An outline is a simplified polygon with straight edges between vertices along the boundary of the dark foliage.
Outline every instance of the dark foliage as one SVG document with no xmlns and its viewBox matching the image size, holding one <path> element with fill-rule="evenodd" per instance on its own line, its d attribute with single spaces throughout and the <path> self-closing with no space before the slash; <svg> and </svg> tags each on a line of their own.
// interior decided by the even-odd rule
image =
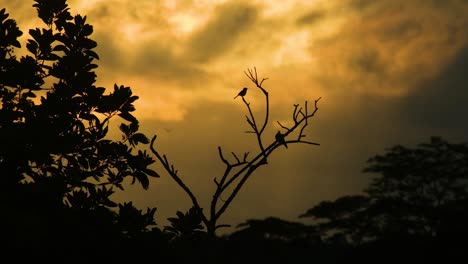
<svg viewBox="0 0 468 264">
<path fill-rule="evenodd" d="M 217 210 L 216 203 L 224 189 L 240 175 L 227 178 L 232 167 L 246 165 L 249 172 L 241 179 L 246 180 L 257 167 L 266 164 L 266 156 L 280 146 L 293 143 L 317 144 L 301 140 L 305 121 L 315 114 L 301 111 L 296 104 L 294 111 L 295 126 L 289 128 L 279 125 L 288 132 L 278 134 L 273 142 L 265 148 L 260 136 L 268 120 L 261 126 L 249 121 L 258 139 L 261 152 L 252 162 L 247 161 L 247 152 L 242 160 L 233 154 L 237 162 L 226 161 L 219 147 L 220 158 L 227 166 L 225 177 L 214 179 L 217 189 L 210 210 L 212 218 L 207 218 L 194 198 L 194 206 L 185 213 L 178 211 L 162 231 L 155 225 L 156 208 L 138 209 L 130 201 L 119 205 L 111 199 L 115 188 L 123 189 L 124 179 L 140 183 L 145 190 L 150 186 L 149 177 L 160 177 L 148 167 L 155 162 L 141 146 L 151 142 L 139 129 L 138 121 L 133 114 L 137 98 L 129 87 L 115 84 L 110 92 L 94 85 L 96 76 L 93 70 L 99 57 L 93 50 L 98 44 L 90 38 L 94 28 L 86 22 L 86 16 L 71 16 L 66 0 L 35 0 L 34 8 L 47 27 L 31 29 L 26 47 L 30 54 L 17 59 L 14 48 L 22 48 L 18 38 L 23 34 L 4 9 L 0 10 L 0 217 L 2 256 L 17 262 L 36 261 L 83 263 L 98 261 L 155 261 L 177 263 L 299 263 L 303 262 L 332 263 L 454 263 L 458 259 L 466 259 L 468 228 L 468 144 L 451 144 L 437 137 L 414 148 L 395 146 L 369 160 L 365 172 L 378 174 L 363 194 L 340 197 L 334 201 L 323 201 L 300 216 L 316 219 L 314 226 L 271 217 L 261 220 L 252 219 L 240 224 L 234 233 L 220 237 L 214 236 L 217 220 L 230 203 Z M 121 119 L 122 140 L 108 139 L 109 121 Z M 177 173 L 164 156 L 157 156 L 174 179 L 179 180 Z M 285 137 L 304 122 L 297 139 L 285 141 Z M 249 72 L 252 80 L 269 97 L 254 72 Z M 242 182 L 230 197 L 231 202 Z M 250 111 L 249 103 L 242 98 Z"/>
<path fill-rule="evenodd" d="M 465 256 L 468 232 L 468 162 L 468 144 L 452 144 L 438 137 L 432 137 L 429 143 L 419 144 L 415 149 L 398 145 L 391 148 L 383 155 L 376 155 L 369 160 L 364 172 L 379 174 L 372 181 L 363 195 L 345 196 L 332 201 L 323 201 L 308 211 L 300 217 L 312 217 L 318 221 L 316 225 L 325 241 L 329 243 L 343 243 L 357 247 L 356 254 L 372 262 L 370 256 L 389 254 L 385 261 L 389 263 L 399 260 L 404 256 L 414 257 L 417 262 L 425 261 L 430 262 L 442 257 L 442 263 L 447 261 L 446 257 Z M 392 247 L 392 253 L 386 252 Z"/>
<path fill-rule="evenodd" d="M 149 209 L 144 213 L 134 207 L 132 203 L 116 204 L 111 197 L 115 188 L 123 189 L 122 184 L 127 177 L 139 182 L 145 190 L 149 187 L 149 177 L 158 177 L 157 173 L 149 168 L 154 161 L 143 149 L 136 149 L 138 144 L 148 144 L 150 140 L 143 134 L 138 132 L 138 122 L 132 113 L 135 109 L 133 103 L 138 99 L 128 86 L 114 85 L 113 90 L 107 93 L 105 88 L 94 86 L 96 75 L 93 70 L 98 66 L 93 62 L 100 58 L 93 50 L 98 44 L 90 38 L 94 28 L 86 22 L 86 16 L 71 16 L 65 0 L 36 0 L 34 6 L 46 27 L 28 30 L 31 37 L 25 44 L 29 54 L 18 59 L 15 55 L 15 48 L 21 48 L 18 38 L 22 33 L 13 19 L 9 19 L 5 9 L 0 10 L 0 206 L 2 215 L 0 224 L 3 230 L 1 241 L 7 247 L 34 251 L 38 254 L 46 254 L 52 251 L 73 250 L 80 255 L 83 248 L 92 252 L 99 248 L 113 248 L 129 239 L 133 241 L 148 240 L 147 234 L 158 234 L 154 220 L 155 209 Z M 110 120 L 119 117 L 123 122 L 119 127 L 123 133 L 122 140 L 118 141 L 107 138 Z"/>
</svg>

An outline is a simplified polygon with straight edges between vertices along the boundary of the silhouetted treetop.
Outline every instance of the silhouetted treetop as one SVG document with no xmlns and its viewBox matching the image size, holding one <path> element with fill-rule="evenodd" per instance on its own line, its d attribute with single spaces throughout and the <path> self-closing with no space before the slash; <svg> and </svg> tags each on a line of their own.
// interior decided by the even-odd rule
<svg viewBox="0 0 468 264">
<path fill-rule="evenodd" d="M 399 199 L 409 203 L 424 204 L 427 206 L 437 207 L 453 200 L 457 200 L 461 198 L 468 198 L 468 166 L 466 162 L 468 153 L 468 146 L 465 144 L 451 144 L 439 137 L 432 137 L 429 143 L 424 143 L 420 144 L 415 148 L 410 148 L 398 145 L 388 149 L 386 154 L 382 155 L 376 155 L 368 161 L 369 165 L 364 171 L 370 173 L 378 173 L 383 176 L 374 179 L 366 191 L 375 197 Z"/>
<path fill-rule="evenodd" d="M 149 143 L 148 137 L 139 132 L 139 124 L 133 113 L 135 109 L 134 103 L 138 98 L 129 87 L 115 84 L 111 91 L 95 86 L 95 61 L 100 58 L 94 50 L 98 43 L 90 38 L 93 32 L 93 26 L 88 24 L 86 16 L 71 15 L 65 0 L 36 0 L 34 6 L 46 27 L 30 29 L 26 47 L 28 54 L 17 59 L 14 48 L 22 48 L 18 38 L 22 33 L 13 19 L 9 19 L 5 9 L 0 10 L 0 209 L 5 216 L 0 224 L 9 228 L 7 234 L 2 237 L 10 246 L 27 248 L 35 244 L 45 247 L 65 246 L 59 242 L 65 240 L 76 246 L 103 242 L 116 243 L 121 239 L 138 236 L 150 230 L 155 224 L 154 219 L 155 209 L 148 208 L 146 214 L 135 208 L 132 203 L 116 204 L 111 197 L 115 188 L 123 189 L 123 181 L 129 178 L 134 182 L 138 181 L 145 190 L 149 187 L 149 177 L 158 177 L 157 173 L 148 167 L 155 162 L 141 146 Z M 122 123 L 119 127 L 122 133 L 122 140 L 116 140 L 108 136 L 110 120 L 119 117 Z"/>
<path fill-rule="evenodd" d="M 275 239 L 289 241 L 297 239 L 311 238 L 312 237 L 317 238 L 317 233 L 314 227 L 305 225 L 303 223 L 286 221 L 275 217 L 269 217 L 264 219 L 250 219 L 238 225 L 239 230 L 233 232 L 230 236 L 231 239 Z"/>
<path fill-rule="evenodd" d="M 359 243 L 372 240 L 404 236 L 438 238 L 457 233 L 466 235 L 467 229 L 465 224 L 468 219 L 468 162 L 468 144 L 451 144 L 439 137 L 432 137 L 428 143 L 422 143 L 413 148 L 397 145 L 386 150 L 385 154 L 370 158 L 364 172 L 377 174 L 365 190 L 363 195 L 344 196 L 332 201 L 325 201 L 320 203 L 307 211 L 302 217 L 312 217 L 318 220 L 318 226 L 322 231 L 323 237 L 331 237 L 341 236 L 350 242 Z"/>
<path fill-rule="evenodd" d="M 299 217 L 310 217 L 323 218 L 336 219 L 340 218 L 347 217 L 352 214 L 359 210 L 361 210 L 362 206 L 368 202 L 368 198 L 362 195 L 353 195 L 351 196 L 346 196 L 340 197 L 333 202 L 329 201 L 322 201 L 316 206 L 310 209 Z"/>
</svg>

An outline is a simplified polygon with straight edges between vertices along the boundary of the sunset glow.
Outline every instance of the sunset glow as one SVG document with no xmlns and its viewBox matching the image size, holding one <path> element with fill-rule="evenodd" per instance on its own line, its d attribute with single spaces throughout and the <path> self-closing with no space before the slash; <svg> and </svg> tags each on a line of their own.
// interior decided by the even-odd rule
<svg viewBox="0 0 468 264">
<path fill-rule="evenodd" d="M 326 199 L 358 190 L 368 181 L 360 172 L 367 158 L 393 143 L 420 142 L 432 135 L 444 135 L 458 139 L 466 139 L 468 128 L 459 129 L 461 119 L 466 117 L 467 77 L 461 73 L 460 65 L 466 65 L 468 45 L 468 2 L 463 0 L 432 1 L 424 0 L 384 0 L 246 1 L 224 0 L 159 1 L 105 0 L 83 1 L 73 0 L 68 2 L 72 15 L 83 14 L 94 28 L 93 38 L 98 44 L 96 51 L 99 55 L 96 84 L 111 89 L 115 83 L 131 87 L 140 98 L 136 103 L 135 115 L 141 122 L 142 130 L 150 135 L 158 133 L 159 143 L 198 193 L 207 195 L 213 187 L 212 179 L 222 165 L 217 154 L 217 146 L 228 146 L 227 153 L 256 148 L 256 139 L 246 132 L 245 107 L 241 100 L 232 98 L 244 87 L 250 87 L 246 99 L 258 109 L 263 109 L 265 99 L 244 74 L 245 70 L 256 68 L 261 78 L 270 78 L 264 83 L 269 95 L 272 119 L 267 131 L 270 138 L 281 128 L 277 123 L 290 124 L 294 104 L 311 102 L 320 97 L 319 110 L 305 134 L 312 140 L 322 143 L 320 147 L 292 147 L 273 157 L 270 166 L 254 177 L 226 218 L 234 224 L 248 217 L 260 217 L 276 213 L 281 217 L 294 218 L 304 209 L 321 199 Z M 144 194 L 132 186 L 121 197 L 131 197 L 140 205 L 154 205 L 161 208 L 161 214 L 172 215 L 172 203 L 178 208 L 190 205 L 188 201 L 172 189 L 176 186 L 164 177 L 153 182 L 155 187 Z M 12 18 L 16 18 L 23 33 L 21 38 L 23 49 L 29 36 L 28 28 L 42 27 L 30 0 L 3 3 Z"/>
</svg>

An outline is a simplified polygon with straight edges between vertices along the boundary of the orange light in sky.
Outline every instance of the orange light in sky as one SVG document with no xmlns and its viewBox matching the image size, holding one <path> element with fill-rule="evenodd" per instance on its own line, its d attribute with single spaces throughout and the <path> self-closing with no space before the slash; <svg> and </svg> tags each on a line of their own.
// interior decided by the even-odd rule
<svg viewBox="0 0 468 264">
<path fill-rule="evenodd" d="M 207 150 L 204 140 L 210 143 L 226 140 L 224 136 L 234 131 L 240 135 L 226 143 L 239 148 L 249 146 L 240 123 L 245 120 L 242 104 L 232 99 L 243 86 L 253 87 L 243 73 L 246 69 L 256 67 L 261 77 L 268 77 L 265 86 L 270 93 L 274 129 L 277 120 L 287 124 L 293 104 L 322 97 L 316 126 L 306 134 L 324 141 L 319 154 L 301 149 L 277 158 L 278 166 L 266 171 L 270 187 L 258 179 L 244 197 L 259 197 L 255 191 L 273 193 L 272 201 L 259 201 L 240 198 L 242 206 L 236 207 L 239 221 L 252 212 L 268 215 L 266 207 L 277 205 L 275 212 L 292 215 L 306 208 L 311 200 L 340 191 L 350 190 L 363 182 L 342 176 L 353 171 L 358 172 L 370 151 L 379 151 L 383 142 L 403 131 L 409 135 L 420 133 L 419 128 L 403 128 L 393 125 L 395 108 L 391 103 L 398 100 L 401 104 L 412 96 L 417 97 L 452 64 L 468 44 L 468 1 L 458 1 L 392 0 L 370 1 L 338 0 L 293 1 L 275 0 L 270 1 L 256 0 L 245 1 L 229 0 L 178 1 L 172 0 L 96 0 L 90 1 L 69 0 L 72 14 L 86 14 L 95 31 L 93 38 L 98 42 L 98 84 L 110 88 L 115 83 L 130 86 L 140 98 L 136 104 L 136 116 L 151 129 L 161 124 L 177 127 L 181 133 L 166 134 L 168 149 L 181 154 L 174 154 L 177 164 L 192 166 L 185 170 L 196 174 L 193 184 L 205 192 L 209 187 L 197 185 L 198 177 L 208 177 L 203 169 L 210 170 L 212 165 L 201 166 L 199 159 L 216 157 L 216 148 Z M 39 25 L 31 1 L 5 1 L 12 4 L 11 17 L 20 17 L 23 44 L 29 36 L 26 30 Z M 249 102 L 256 106 L 262 106 L 263 98 L 254 88 L 248 93 Z M 291 173 L 288 166 L 297 166 L 296 182 L 289 178 L 285 180 L 279 173 Z M 294 198 L 277 186 L 288 186 L 298 197 Z M 189 145 L 196 157 L 187 157 L 185 145 Z M 163 192 L 150 195 L 157 203 L 159 195 L 174 196 Z M 309 194 L 309 185 L 316 187 L 315 193 Z M 286 205 L 280 197 L 291 199 Z M 137 193 L 141 203 L 148 202 Z M 194 133 L 199 133 L 197 138 L 189 138 Z"/>
</svg>

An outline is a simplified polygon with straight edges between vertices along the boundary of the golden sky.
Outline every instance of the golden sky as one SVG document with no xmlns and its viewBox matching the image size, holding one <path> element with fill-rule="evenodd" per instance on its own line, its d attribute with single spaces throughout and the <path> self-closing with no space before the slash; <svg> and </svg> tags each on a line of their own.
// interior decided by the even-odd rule
<svg viewBox="0 0 468 264">
<path fill-rule="evenodd" d="M 288 149 L 278 149 L 267 167 L 263 167 L 252 177 L 224 217 L 223 221 L 234 225 L 246 219 L 274 216 L 292 220 L 319 201 L 340 195 L 359 192 L 370 176 L 360 173 L 368 158 L 395 144 L 416 144 L 427 140 L 434 134 L 455 141 L 467 140 L 468 85 L 468 0 L 272 0 L 268 1 L 206 0 L 138 0 L 70 0 L 71 13 L 86 15 L 95 32 L 92 37 L 98 42 L 97 52 L 100 56 L 97 84 L 110 88 L 116 83 L 130 86 L 140 98 L 136 105 L 141 128 L 150 136 L 157 133 L 159 150 L 165 152 L 179 170 L 181 175 L 206 203 L 214 186 L 212 178 L 222 173 L 223 166 L 217 155 L 217 146 L 221 145 L 227 152 L 256 151 L 253 135 L 246 134 L 245 109 L 239 100 L 232 99 L 243 86 L 254 88 L 244 74 L 245 69 L 256 67 L 261 77 L 268 77 L 264 87 L 270 92 L 271 108 L 270 136 L 278 129 L 276 121 L 288 121 L 294 104 L 322 97 L 317 114 L 306 131 L 309 140 L 321 143 L 320 147 L 296 144 Z M 117 197 L 132 200 L 141 207 L 158 206 L 157 220 L 161 222 L 179 210 L 187 210 L 190 202 L 167 175 L 153 181 L 149 191 L 131 187 Z M 22 38 L 26 40 L 28 28 L 39 26 L 31 1 L 14 1 L 0 0 L 25 33 Z M 258 108 L 262 107 L 263 99 L 259 91 L 250 88 L 247 99 Z"/>
</svg>

